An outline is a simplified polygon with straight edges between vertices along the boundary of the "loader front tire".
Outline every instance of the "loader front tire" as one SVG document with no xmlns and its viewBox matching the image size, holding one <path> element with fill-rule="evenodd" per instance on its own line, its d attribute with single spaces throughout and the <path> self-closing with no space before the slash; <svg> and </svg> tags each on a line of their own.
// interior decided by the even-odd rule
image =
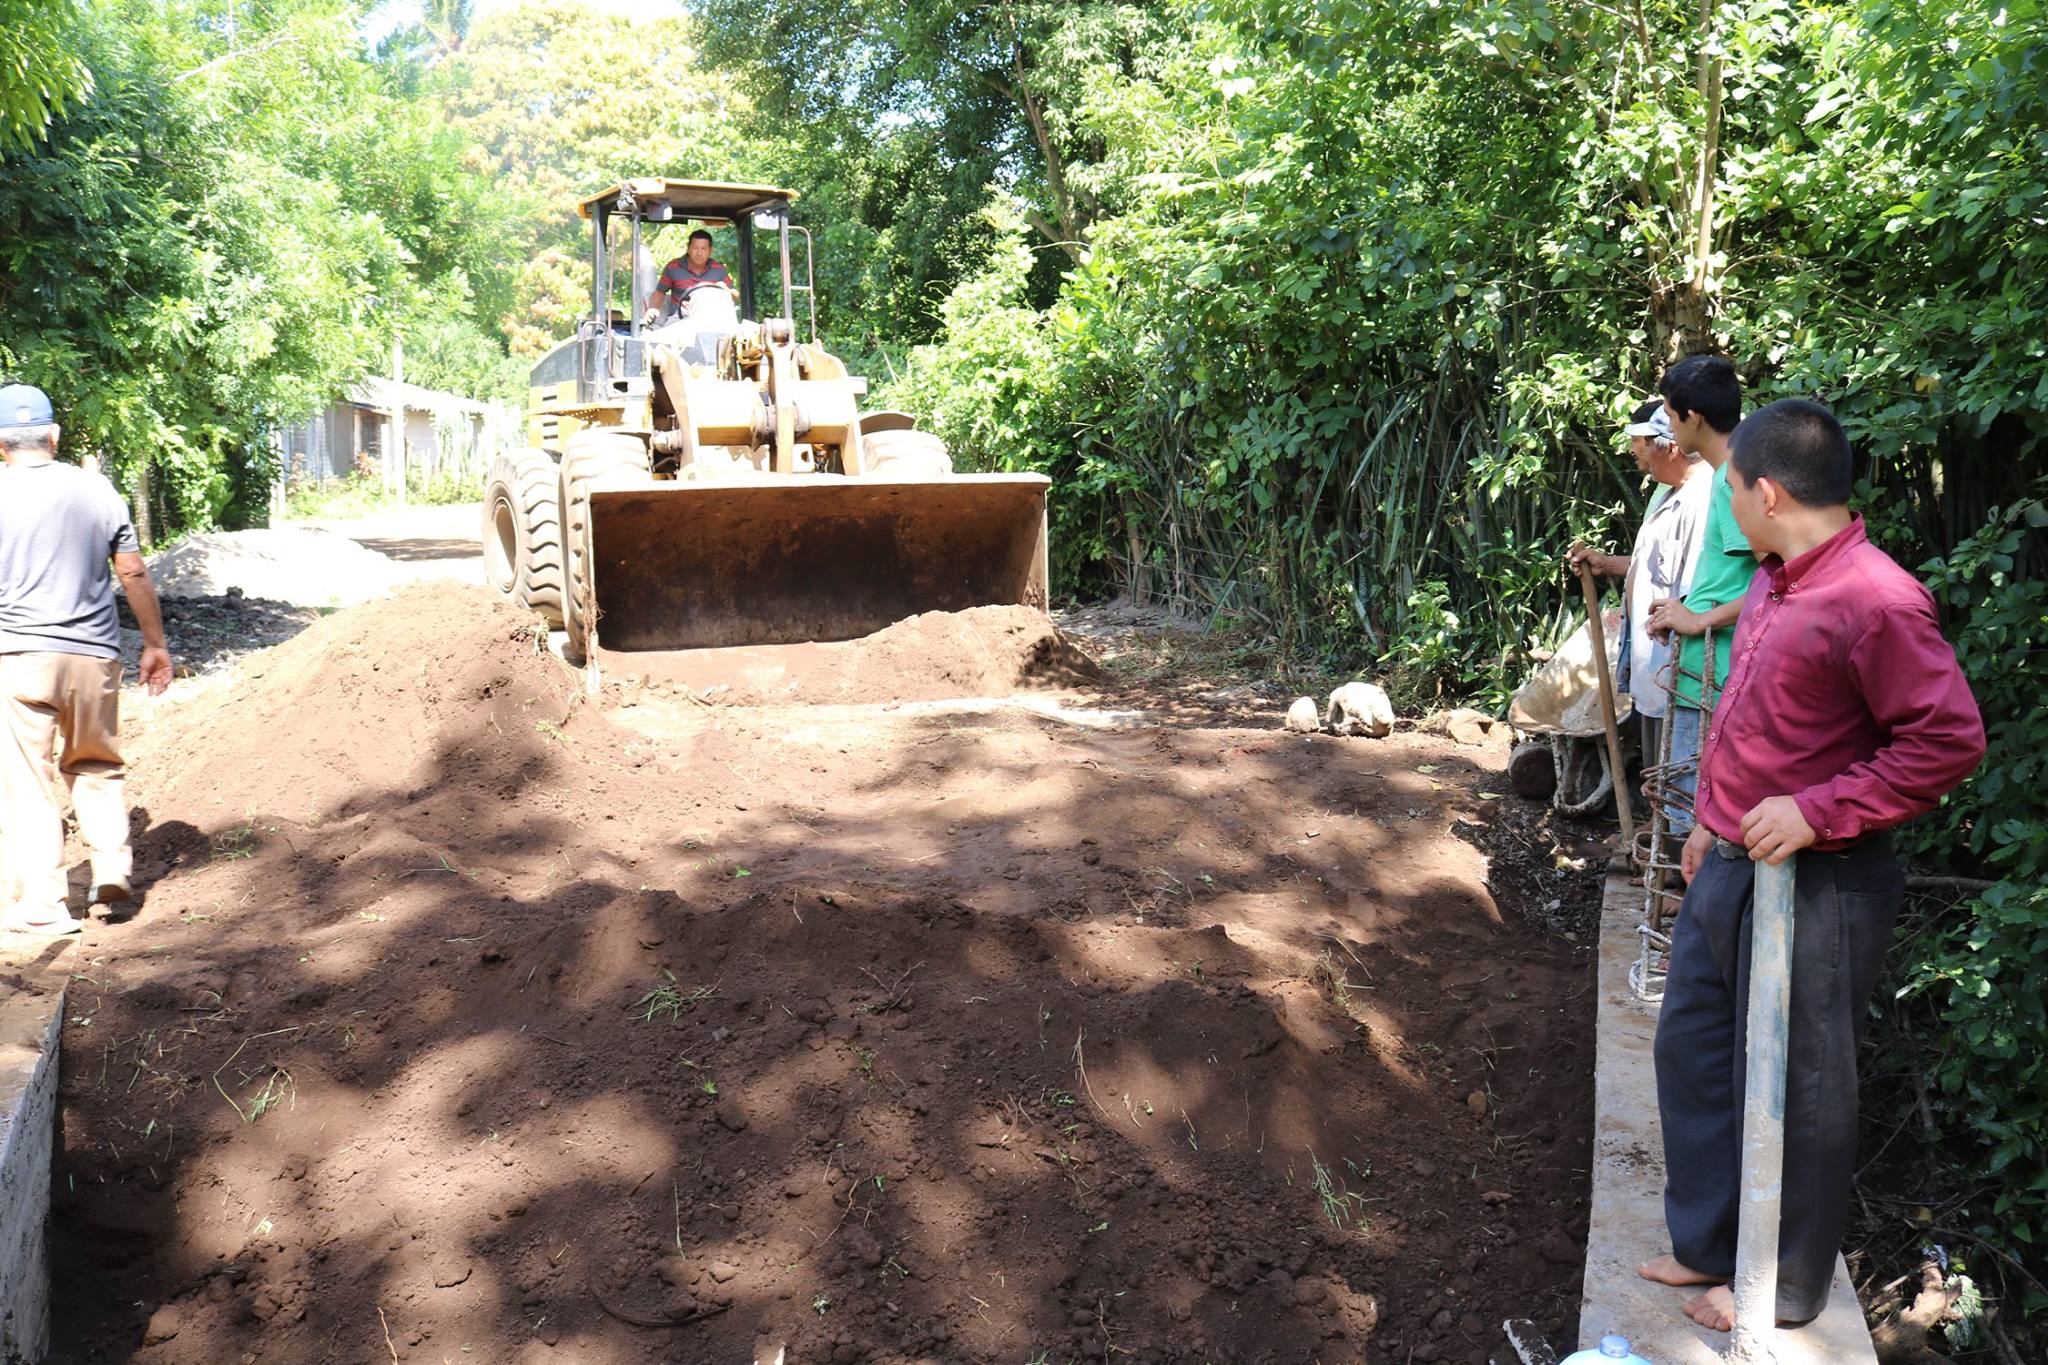
<svg viewBox="0 0 2048 1365">
<path fill-rule="evenodd" d="M 637 434 L 602 428 L 583 428 L 572 435 L 565 446 L 560 471 L 560 498 L 564 535 L 564 590 L 561 622 L 566 633 L 565 654 L 573 663 L 586 661 L 591 623 L 587 617 L 589 578 L 587 560 L 589 545 L 589 488 L 594 482 L 625 476 L 647 478 L 651 466 L 648 443 Z"/>
<path fill-rule="evenodd" d="M 870 433 L 863 430 L 861 451 L 863 468 L 870 475 L 897 477 L 933 477 L 952 474 L 951 458 L 942 439 L 930 432 L 907 429 L 890 429 Z"/>
<path fill-rule="evenodd" d="M 485 487 L 482 538 L 487 583 L 519 607 L 543 617 L 552 628 L 562 625 L 563 572 L 558 469 L 545 451 L 529 449 L 514 455 L 501 456 L 494 461 Z"/>
</svg>

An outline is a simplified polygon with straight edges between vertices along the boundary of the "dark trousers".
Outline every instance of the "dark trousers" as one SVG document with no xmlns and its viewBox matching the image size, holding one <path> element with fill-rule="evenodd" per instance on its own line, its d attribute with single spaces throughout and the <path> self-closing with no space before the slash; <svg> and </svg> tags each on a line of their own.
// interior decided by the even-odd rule
<svg viewBox="0 0 2048 1365">
<path fill-rule="evenodd" d="M 1800 853 L 1796 881 L 1777 1314 L 1782 1321 L 1806 1322 L 1819 1314 L 1827 1298 L 1851 1192 L 1858 1119 L 1856 1056 L 1865 1014 L 1903 897 L 1903 879 L 1888 837 L 1877 836 L 1838 853 Z M 1673 933 L 1668 978 L 1654 1044 L 1666 1165 L 1666 1216 L 1676 1260 L 1705 1274 L 1733 1276 L 1740 1190 L 1740 1158 L 1746 1071 L 1745 1043 L 1754 865 L 1745 857 L 1734 859 L 1710 850 L 1684 899 Z"/>
</svg>

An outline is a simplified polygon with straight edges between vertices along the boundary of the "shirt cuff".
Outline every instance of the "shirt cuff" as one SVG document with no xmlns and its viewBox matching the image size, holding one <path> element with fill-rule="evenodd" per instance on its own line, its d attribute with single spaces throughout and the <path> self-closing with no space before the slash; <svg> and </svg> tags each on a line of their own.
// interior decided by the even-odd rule
<svg viewBox="0 0 2048 1365">
<path fill-rule="evenodd" d="M 1843 809 L 1833 793 L 1831 784 L 1820 784 L 1794 795 L 1794 800 L 1804 819 L 1815 832 L 1815 844 L 1855 838 L 1861 831 L 1860 821 L 1851 813 Z"/>
</svg>

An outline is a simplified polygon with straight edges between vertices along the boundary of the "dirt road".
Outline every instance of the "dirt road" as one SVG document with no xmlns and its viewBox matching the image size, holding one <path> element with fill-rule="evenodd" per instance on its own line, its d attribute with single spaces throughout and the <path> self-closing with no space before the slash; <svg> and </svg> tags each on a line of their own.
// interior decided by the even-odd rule
<svg viewBox="0 0 2048 1365">
<path fill-rule="evenodd" d="M 60 1361 L 745 1361 L 786 1344 L 792 1361 L 1486 1361 L 1510 1314 L 1571 1326 L 1584 1227 L 1591 1008 L 1582 950 L 1500 910 L 1482 851 L 1506 754 L 1409 733 L 1379 742 L 1283 736 L 1271 715 L 1171 673 L 968 705 L 715 705 L 689 686 L 616 688 L 591 701 L 510 610 L 445 582 L 328 616 L 218 689 L 148 715 L 135 745 L 145 904 L 38 967 L 70 975 L 56 1237 Z"/>
<path fill-rule="evenodd" d="M 390 508 L 369 517 L 349 519 L 314 519 L 286 524 L 331 531 L 394 560 L 405 578 L 412 581 L 444 579 L 468 583 L 482 582 L 482 558 L 479 540 L 480 510 L 473 504 L 455 504 Z"/>
</svg>

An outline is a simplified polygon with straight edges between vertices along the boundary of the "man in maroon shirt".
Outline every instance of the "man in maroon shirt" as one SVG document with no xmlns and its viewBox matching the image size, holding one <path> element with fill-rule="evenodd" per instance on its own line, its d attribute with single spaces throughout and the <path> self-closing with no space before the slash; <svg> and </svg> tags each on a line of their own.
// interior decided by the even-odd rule
<svg viewBox="0 0 2048 1365">
<path fill-rule="evenodd" d="M 1866 538 L 1862 518 L 1849 510 L 1851 453 L 1840 423 L 1819 403 L 1784 399 L 1745 419 L 1732 434 L 1732 508 L 1760 563 L 1740 613 L 1726 685 L 1703 748 L 1697 824 L 1681 857 L 1689 888 L 1676 923 L 1654 1052 L 1666 1158 L 1666 1214 L 1673 1252 L 1641 1267 L 1645 1277 L 1676 1286 L 1713 1286 L 1684 1305 L 1688 1315 L 1708 1328 L 1729 1329 L 1737 1220 L 1753 865 L 1801 855 L 1797 866 L 1777 1317 L 1786 1324 L 1812 1320 L 1826 1303 L 1851 1188 L 1858 1111 L 1855 1057 L 1865 1015 L 1904 889 L 1887 830 L 1933 807 L 1974 769 L 1985 751 L 1982 721 L 1925 589 Z"/>
</svg>

